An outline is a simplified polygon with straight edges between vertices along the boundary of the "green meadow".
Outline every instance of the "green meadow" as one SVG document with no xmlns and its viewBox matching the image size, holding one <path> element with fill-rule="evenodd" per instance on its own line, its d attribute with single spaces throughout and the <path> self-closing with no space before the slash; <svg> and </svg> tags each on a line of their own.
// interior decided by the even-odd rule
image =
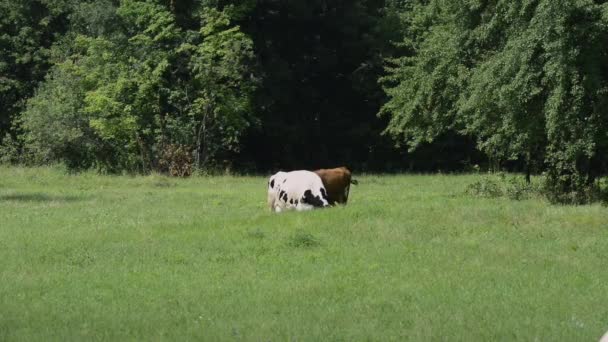
<svg viewBox="0 0 608 342">
<path fill-rule="evenodd" d="M 102 176 L 92 173 L 69 175 L 59 169 L 0 167 L 0 341 L 138 340 L 269 341 L 415 341 L 430 340 L 479 341 L 597 341 L 608 329 L 608 208 L 601 206 L 554 206 L 540 198 L 517 201 L 505 197 L 481 198 L 466 194 L 467 186 L 479 179 L 481 175 L 359 175 L 347 206 L 307 212 L 271 214 L 266 206 L 266 177 L 197 177 L 178 179 L 159 176 Z"/>
</svg>

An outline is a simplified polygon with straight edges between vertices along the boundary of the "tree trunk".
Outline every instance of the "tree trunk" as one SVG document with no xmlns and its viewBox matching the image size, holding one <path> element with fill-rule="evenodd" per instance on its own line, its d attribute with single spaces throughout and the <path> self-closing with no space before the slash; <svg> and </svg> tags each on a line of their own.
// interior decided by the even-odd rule
<svg viewBox="0 0 608 342">
<path fill-rule="evenodd" d="M 207 162 L 209 158 L 208 154 L 208 134 L 209 118 L 212 109 L 211 105 L 206 105 L 198 135 L 197 136 L 197 144 L 196 148 L 197 150 L 196 161 L 196 165 L 199 170 L 206 166 Z"/>
<path fill-rule="evenodd" d="M 202 167 L 202 156 L 203 152 L 204 138 L 206 127 L 206 119 L 206 115 L 205 115 L 202 120 L 198 131 L 196 143 L 196 151 L 195 162 L 196 168 L 200 170 Z"/>
<path fill-rule="evenodd" d="M 146 152 L 145 145 L 143 141 L 143 140 L 137 132 L 136 135 L 136 141 L 138 142 L 140 153 L 140 158 L 142 170 L 142 173 L 146 173 L 149 169 L 146 160 Z"/>
<path fill-rule="evenodd" d="M 527 184 L 530 184 L 531 182 L 531 157 L 529 153 L 526 157 L 525 170 L 525 179 Z"/>
</svg>

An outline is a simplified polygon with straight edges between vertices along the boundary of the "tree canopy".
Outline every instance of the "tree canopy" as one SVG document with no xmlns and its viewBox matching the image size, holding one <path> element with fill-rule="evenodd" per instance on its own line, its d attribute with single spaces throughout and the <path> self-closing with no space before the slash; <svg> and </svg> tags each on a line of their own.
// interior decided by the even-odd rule
<svg viewBox="0 0 608 342">
<path fill-rule="evenodd" d="M 528 170 L 547 171 L 550 187 L 566 201 L 585 202 L 588 195 L 585 190 L 597 180 L 598 174 L 606 171 L 607 134 L 608 116 L 605 109 L 608 72 L 604 63 L 608 50 L 604 43 L 608 35 L 606 4 L 596 1 L 539 0 L 535 1 L 436 1 L 418 2 L 409 10 L 409 32 L 401 44 L 408 52 L 392 60 L 384 81 L 390 100 L 382 107 L 382 113 L 391 118 L 386 132 L 413 148 L 424 142 L 431 142 L 443 132 L 452 131 L 474 138 L 479 149 L 495 162 L 521 160 Z"/>
</svg>

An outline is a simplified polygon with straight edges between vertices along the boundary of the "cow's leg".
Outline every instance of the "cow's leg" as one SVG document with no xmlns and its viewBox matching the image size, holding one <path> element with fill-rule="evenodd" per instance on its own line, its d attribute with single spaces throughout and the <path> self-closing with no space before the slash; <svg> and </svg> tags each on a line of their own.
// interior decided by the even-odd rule
<svg viewBox="0 0 608 342">
<path fill-rule="evenodd" d="M 306 211 L 314 209 L 314 206 L 304 203 L 300 202 L 296 207 L 296 211 Z"/>
<path fill-rule="evenodd" d="M 268 205 L 271 212 L 273 212 L 275 209 L 275 200 L 276 196 L 273 194 L 274 195 L 269 194 L 268 199 Z"/>
<path fill-rule="evenodd" d="M 294 209 L 297 211 L 304 211 L 309 209 L 305 208 L 308 206 L 303 202 L 301 198 L 299 199 L 295 199 L 294 202 Z"/>
<path fill-rule="evenodd" d="M 287 202 L 286 203 L 287 208 L 291 210 L 293 209 L 297 209 L 297 205 L 294 200 L 293 198 L 288 198 Z"/>
</svg>

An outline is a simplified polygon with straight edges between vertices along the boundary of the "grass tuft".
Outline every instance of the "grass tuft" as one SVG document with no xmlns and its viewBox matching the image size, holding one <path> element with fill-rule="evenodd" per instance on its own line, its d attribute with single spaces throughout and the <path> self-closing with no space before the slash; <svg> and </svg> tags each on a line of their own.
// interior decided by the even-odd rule
<svg viewBox="0 0 608 342">
<path fill-rule="evenodd" d="M 258 229 L 254 230 L 247 233 L 248 237 L 255 239 L 264 239 L 266 236 L 266 234 L 262 231 Z"/>
<path fill-rule="evenodd" d="M 289 240 L 288 244 L 292 247 L 299 248 L 310 248 L 320 246 L 320 241 L 316 237 L 309 233 L 301 231 L 297 231 Z"/>
</svg>

